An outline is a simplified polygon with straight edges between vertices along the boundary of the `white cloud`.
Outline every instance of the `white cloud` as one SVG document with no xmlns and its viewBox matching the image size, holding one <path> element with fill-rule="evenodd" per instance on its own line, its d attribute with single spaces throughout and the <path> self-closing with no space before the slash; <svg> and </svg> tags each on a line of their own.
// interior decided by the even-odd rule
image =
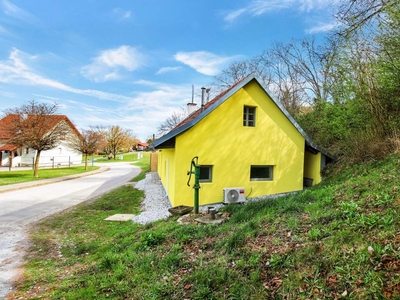
<svg viewBox="0 0 400 300">
<path fill-rule="evenodd" d="M 82 128 L 97 124 L 108 125 L 113 125 L 118 124 L 123 127 L 133 129 L 136 133 L 140 134 L 139 138 L 144 139 L 148 136 L 157 132 L 157 127 L 168 117 L 181 106 L 189 102 L 191 95 L 191 85 L 170 85 L 157 82 L 141 81 L 134 84 L 141 84 L 154 89 L 147 92 L 138 92 L 128 101 L 122 105 L 113 106 L 108 108 L 84 103 L 80 101 L 69 100 L 70 109 L 67 114 L 73 119 L 78 120 L 78 126 Z M 84 112 L 85 117 L 82 121 L 82 112 Z"/>
<path fill-rule="evenodd" d="M 319 24 L 308 29 L 307 28 L 305 32 L 309 34 L 313 34 L 321 32 L 326 32 L 339 27 L 340 25 L 340 23 L 336 22 L 333 22 L 329 23 L 319 23 Z"/>
<path fill-rule="evenodd" d="M 80 89 L 67 85 L 62 82 L 49 78 L 40 74 L 32 68 L 33 62 L 37 62 L 38 55 L 30 55 L 14 48 L 7 59 L 0 61 L 0 83 L 21 86 L 25 85 L 32 86 L 32 94 L 44 101 L 56 101 L 61 105 L 62 113 L 67 114 L 76 124 L 80 128 L 86 128 L 90 125 L 102 124 L 107 125 L 113 125 L 118 124 L 124 127 L 134 129 L 143 139 L 156 132 L 156 127 L 180 107 L 191 100 L 191 84 L 173 85 L 157 82 L 141 80 L 133 83 L 137 85 L 136 92 L 128 95 L 124 95 L 91 89 Z M 52 89 L 73 94 L 75 100 L 65 100 L 62 94 L 51 92 Z M 113 101 L 109 104 L 106 100 L 100 104 L 92 104 L 93 100 L 79 97 L 79 95 Z M 43 87 L 49 88 L 50 92 L 43 93 Z M 138 91 L 142 85 L 146 91 Z M 35 92 L 35 88 L 39 88 L 40 92 Z"/>
<path fill-rule="evenodd" d="M 196 71 L 205 75 L 214 76 L 218 74 L 228 63 L 236 59 L 239 59 L 239 56 L 227 56 L 227 57 L 215 55 L 215 54 L 205 51 L 198 51 L 196 52 L 178 52 L 174 57 L 176 60 L 185 64 L 196 70 Z"/>
<path fill-rule="evenodd" d="M 0 35 L 3 35 L 1 34 L 5 35 L 9 35 L 10 34 L 4 27 L 0 25 Z"/>
<path fill-rule="evenodd" d="M 243 8 L 236 10 L 231 12 L 225 16 L 224 20 L 228 22 L 232 22 L 233 21 L 241 15 L 247 11 L 247 9 Z"/>
<path fill-rule="evenodd" d="M 299 10 L 302 12 L 308 12 L 312 10 L 321 10 L 331 6 L 340 0 L 251 0 L 249 4 L 245 7 L 234 10 L 226 14 L 224 18 L 225 22 L 232 22 L 242 15 L 247 14 L 254 17 L 256 16 L 285 9 L 290 9 Z"/>
<path fill-rule="evenodd" d="M 34 85 L 38 85 L 52 88 L 64 91 L 87 96 L 94 97 L 106 100 L 110 100 L 119 102 L 128 101 L 132 98 L 129 97 L 90 89 L 77 89 L 55 80 L 49 79 L 34 72 L 28 65 L 30 61 L 35 59 L 36 57 L 27 54 L 17 49 L 13 49 L 10 54 L 8 60 L 0 61 L 0 82 L 13 84 Z"/>
<path fill-rule="evenodd" d="M 118 48 L 101 51 L 98 56 L 94 58 L 92 63 L 81 68 L 81 74 L 90 80 L 96 82 L 102 82 L 121 79 L 124 71 L 133 71 L 145 65 L 147 59 L 146 56 L 136 49 L 130 46 L 123 45 Z"/>
<path fill-rule="evenodd" d="M 0 6 L 4 13 L 5 14 L 11 17 L 27 22 L 31 22 L 36 21 L 35 17 L 29 13 L 23 10 L 14 4 L 7 0 L 0 0 Z"/>
<path fill-rule="evenodd" d="M 157 75 L 169 72 L 177 71 L 178 70 L 182 68 L 180 67 L 163 67 L 159 69 L 156 74 Z"/>
<path fill-rule="evenodd" d="M 120 20 L 125 20 L 130 18 L 131 16 L 131 11 L 127 11 L 120 8 L 115 8 L 112 10 L 112 14 L 118 18 Z"/>
</svg>

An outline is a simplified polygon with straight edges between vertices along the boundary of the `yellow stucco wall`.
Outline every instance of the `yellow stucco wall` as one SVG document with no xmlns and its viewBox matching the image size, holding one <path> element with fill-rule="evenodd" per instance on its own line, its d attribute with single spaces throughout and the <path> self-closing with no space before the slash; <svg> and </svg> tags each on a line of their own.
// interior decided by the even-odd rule
<svg viewBox="0 0 400 300">
<path fill-rule="evenodd" d="M 200 165 L 213 165 L 213 181 L 209 183 L 201 183 L 200 196 L 200 205 L 221 202 L 223 198 L 223 188 L 230 187 L 244 187 L 246 196 L 251 192 L 250 197 L 301 190 L 303 185 L 304 149 L 305 140 L 296 129 L 255 81 L 251 81 L 223 103 L 210 114 L 189 130 L 177 136 L 175 150 L 162 150 L 162 156 L 159 160 L 160 175 L 165 187 L 166 181 L 163 175 L 166 158 L 170 157 L 170 166 L 174 161 L 175 169 L 170 168 L 170 177 L 175 177 L 175 180 L 168 179 L 169 197 L 172 205 L 193 205 L 193 188 L 186 185 L 191 158 L 198 156 Z M 274 165 L 274 177 L 272 181 L 250 181 L 250 165 Z M 256 127 L 249 127 L 243 126 L 243 109 L 244 105 L 256 107 Z"/>
<path fill-rule="evenodd" d="M 175 196 L 175 178 L 176 180 L 175 171 L 176 166 L 175 161 L 175 149 L 163 149 L 158 152 L 158 173 L 160 177 L 161 181 L 171 203 Z"/>
<path fill-rule="evenodd" d="M 313 154 L 307 151 L 305 151 L 304 170 L 304 177 L 311 178 L 313 179 L 313 185 L 317 184 L 321 182 L 321 171 L 320 173 L 321 167 L 321 153 Z"/>
</svg>

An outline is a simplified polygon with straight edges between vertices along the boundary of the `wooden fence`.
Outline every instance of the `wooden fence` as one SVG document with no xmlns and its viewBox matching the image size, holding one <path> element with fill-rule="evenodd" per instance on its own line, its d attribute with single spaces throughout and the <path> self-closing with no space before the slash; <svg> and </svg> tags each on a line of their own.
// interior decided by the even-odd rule
<svg viewBox="0 0 400 300">
<path fill-rule="evenodd" d="M 158 153 L 156 152 L 152 152 L 150 155 L 150 170 L 151 172 L 155 172 L 157 171 L 158 161 Z"/>
</svg>

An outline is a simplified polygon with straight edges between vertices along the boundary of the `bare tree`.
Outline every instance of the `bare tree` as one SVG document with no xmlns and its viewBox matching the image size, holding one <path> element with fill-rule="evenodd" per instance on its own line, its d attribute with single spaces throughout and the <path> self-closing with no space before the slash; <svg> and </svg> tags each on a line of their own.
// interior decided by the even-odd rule
<svg viewBox="0 0 400 300">
<path fill-rule="evenodd" d="M 69 147 L 80 153 L 84 154 L 85 158 L 85 170 L 89 169 L 88 168 L 88 156 L 94 154 L 97 150 L 102 139 L 102 135 L 98 132 L 94 130 L 87 130 L 81 129 L 81 136 L 76 135 L 72 135 L 68 142 Z"/>
<path fill-rule="evenodd" d="M 36 157 L 34 167 L 34 177 L 38 179 L 38 170 L 41 152 L 54 148 L 66 137 L 71 130 L 71 126 L 68 126 L 69 120 L 64 116 L 56 115 L 58 108 L 58 104 L 38 103 L 33 100 L 19 107 L 7 110 L 6 115 L 12 116 L 12 121 L 7 124 L 5 129 L 12 138 L 7 142 L 17 145 L 31 148 L 36 150 Z"/>
<path fill-rule="evenodd" d="M 236 61 L 231 63 L 226 69 L 222 70 L 221 74 L 220 74 L 215 77 L 215 81 L 214 85 L 218 86 L 219 91 L 225 90 L 246 76 L 250 74 L 255 72 L 254 66 L 250 60 L 245 60 L 241 61 Z"/>
<path fill-rule="evenodd" d="M 166 119 L 163 123 L 161 123 L 157 129 L 158 133 L 158 136 L 162 136 L 164 135 L 173 129 L 180 123 L 184 120 L 187 115 L 186 110 L 182 107 L 179 112 L 175 111 L 174 111 L 172 115 Z"/>
<path fill-rule="evenodd" d="M 269 49 L 250 59 L 239 62 L 232 63 L 229 67 L 216 77 L 214 85 L 220 90 L 227 88 L 247 75 L 253 74 L 260 78 L 263 82 L 276 96 L 287 110 L 295 116 L 299 111 L 301 106 L 307 105 L 311 105 L 317 100 L 330 100 L 331 73 L 333 54 L 330 50 L 323 48 L 316 43 L 314 38 L 296 41 L 294 40 L 288 43 L 276 43 Z"/>
<path fill-rule="evenodd" d="M 343 0 L 339 6 L 337 17 L 345 26 L 340 32 L 341 35 L 348 37 L 355 34 L 361 30 L 368 27 L 369 30 L 378 28 L 377 24 L 385 24 L 391 20 L 386 17 L 389 10 L 398 8 L 398 0 Z"/>
</svg>

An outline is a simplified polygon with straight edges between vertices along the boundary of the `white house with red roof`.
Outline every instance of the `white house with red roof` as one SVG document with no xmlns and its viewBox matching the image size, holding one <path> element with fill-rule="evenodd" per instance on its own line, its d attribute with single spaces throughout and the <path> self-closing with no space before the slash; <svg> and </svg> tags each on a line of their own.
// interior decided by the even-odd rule
<svg viewBox="0 0 400 300">
<path fill-rule="evenodd" d="M 32 166 L 36 155 L 36 150 L 30 148 L 23 145 L 16 145 L 9 142 L 12 138 L 6 129 L 16 116 L 17 115 L 8 115 L 0 120 L 0 166 L 10 166 L 10 160 L 12 163 L 11 167 L 26 166 Z M 55 148 L 41 152 L 40 159 L 40 167 L 55 167 L 71 165 L 77 165 L 82 163 L 82 154 L 72 149 L 67 142 L 69 137 L 67 137 L 59 143 Z M 80 133 L 66 115 L 53 115 L 47 117 L 47 133 L 58 124 L 63 121 L 70 129 L 69 134 L 80 136 Z"/>
</svg>

